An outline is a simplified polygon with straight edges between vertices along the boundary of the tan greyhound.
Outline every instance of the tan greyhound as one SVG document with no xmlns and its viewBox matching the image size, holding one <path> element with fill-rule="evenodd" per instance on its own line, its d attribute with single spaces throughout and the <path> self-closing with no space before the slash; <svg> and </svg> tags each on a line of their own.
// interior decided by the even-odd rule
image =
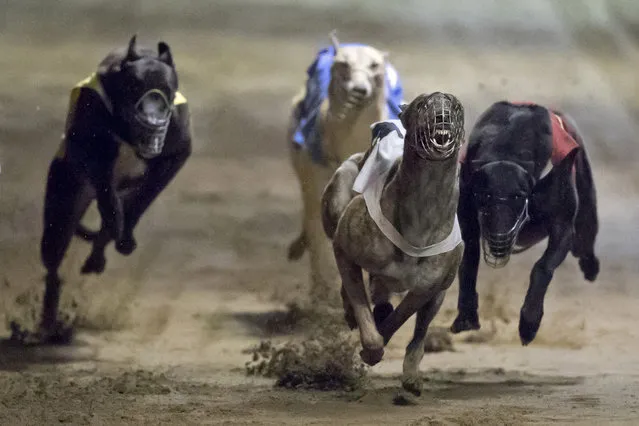
<svg viewBox="0 0 639 426">
<path fill-rule="evenodd" d="M 385 80 L 394 70 L 386 61 L 386 53 L 365 45 L 340 44 L 334 31 L 330 35 L 334 55 L 330 69 L 330 81 L 326 98 L 322 101 L 314 123 L 322 153 L 322 161 L 317 161 L 307 147 L 302 148 L 293 138 L 300 122 L 300 116 L 304 114 L 304 99 L 308 93 L 308 89 L 301 92 L 293 101 L 293 107 L 287 138 L 289 142 L 292 164 L 300 183 L 303 201 L 302 231 L 290 245 L 288 256 L 290 260 L 300 259 L 308 246 L 310 253 L 311 279 L 312 283 L 311 296 L 312 301 L 331 301 L 339 303 L 338 284 L 338 275 L 330 242 L 325 235 L 321 225 L 320 200 L 324 187 L 340 163 L 354 153 L 366 150 L 370 142 L 370 124 L 385 119 L 389 116 Z M 399 114 L 399 101 L 395 107 Z M 396 73 L 392 77 L 397 80 Z"/>
<path fill-rule="evenodd" d="M 442 304 L 446 291 L 453 282 L 463 251 L 463 244 L 456 215 L 458 200 L 458 152 L 463 140 L 464 112 L 461 104 L 453 95 L 436 92 L 419 96 L 403 109 L 399 120 L 376 123 L 373 127 L 373 144 L 367 152 L 354 155 L 340 166 L 328 184 L 322 198 L 322 215 L 327 235 L 333 239 L 334 252 L 342 282 L 342 294 L 346 319 L 351 328 L 359 327 L 362 346 L 361 357 L 370 366 L 382 360 L 385 345 L 408 318 L 417 313 L 414 335 L 406 350 L 403 367 L 403 388 L 417 395 L 422 394 L 418 368 L 424 354 L 424 344 L 427 328 Z M 372 312 L 362 270 L 369 272 L 374 312 Z M 389 301 L 391 294 L 407 292 L 395 310 Z"/>
</svg>

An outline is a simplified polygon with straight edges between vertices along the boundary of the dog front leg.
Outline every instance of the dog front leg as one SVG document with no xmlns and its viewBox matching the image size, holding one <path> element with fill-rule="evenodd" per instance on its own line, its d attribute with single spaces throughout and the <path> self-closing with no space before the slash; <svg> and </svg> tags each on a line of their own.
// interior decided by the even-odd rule
<svg viewBox="0 0 639 426">
<path fill-rule="evenodd" d="M 123 255 L 130 255 L 135 249 L 137 244 L 133 234 L 134 229 L 143 214 L 157 197 L 167 186 L 183 166 L 190 155 L 190 149 L 182 152 L 177 155 L 157 158 L 150 161 L 148 169 L 143 181 L 138 187 L 125 197 L 124 202 L 124 220 L 123 233 L 120 240 L 116 240 L 116 250 Z"/>
<path fill-rule="evenodd" d="M 384 340 L 377 330 L 369 302 L 363 278 L 361 267 L 351 261 L 340 248 L 335 247 L 335 257 L 338 269 L 342 279 L 343 288 L 350 301 L 353 314 L 360 332 L 360 338 L 363 349 L 360 354 L 363 361 L 370 366 L 374 365 L 381 361 L 384 353 Z"/>
<path fill-rule="evenodd" d="M 417 396 L 421 396 L 422 386 L 422 381 L 419 372 L 419 367 L 424 355 L 427 330 L 430 324 L 438 312 L 443 302 L 446 291 L 442 291 L 430 301 L 420 308 L 417 312 L 413 337 L 408 345 L 406 349 L 403 365 L 402 385 L 404 389 L 412 393 Z"/>
<path fill-rule="evenodd" d="M 527 345 L 534 339 L 539 328 L 543 314 L 543 305 L 546 292 L 555 270 L 565 259 L 571 247 L 572 241 L 572 224 L 568 222 L 556 222 L 551 225 L 549 231 L 549 242 L 547 247 L 541 258 L 536 262 L 531 272 L 529 287 L 520 314 L 519 332 L 521 341 L 523 345 Z"/>
<path fill-rule="evenodd" d="M 413 290 L 409 291 L 398 305 L 396 309 L 392 311 L 379 327 L 379 331 L 382 336 L 384 341 L 384 345 L 386 345 L 399 328 L 414 314 L 431 301 L 442 291 L 442 287 L 438 285 L 433 285 L 426 289 L 418 291 Z M 454 273 L 449 280 L 454 279 Z"/>
<path fill-rule="evenodd" d="M 478 314 L 478 295 L 476 289 L 478 271 L 480 259 L 480 230 L 477 215 L 477 211 L 474 207 L 471 194 L 464 192 L 460 198 L 458 213 L 462 235 L 464 242 L 464 250 L 462 260 L 459 267 L 459 283 L 458 306 L 458 314 L 451 327 L 451 332 L 456 333 L 473 330 L 478 330 L 480 326 Z"/>
<path fill-rule="evenodd" d="M 124 216 L 122 202 L 118 195 L 114 184 L 110 176 L 105 176 L 99 184 L 95 185 L 96 189 L 96 196 L 98 209 L 101 217 L 103 227 L 113 240 L 120 241 L 123 235 L 124 221 Z"/>
</svg>

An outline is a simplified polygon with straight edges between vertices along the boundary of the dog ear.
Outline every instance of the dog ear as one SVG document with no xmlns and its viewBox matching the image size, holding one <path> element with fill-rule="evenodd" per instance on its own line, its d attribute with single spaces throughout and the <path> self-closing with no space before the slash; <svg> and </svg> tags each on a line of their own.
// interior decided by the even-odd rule
<svg viewBox="0 0 639 426">
<path fill-rule="evenodd" d="M 337 30 L 335 29 L 329 33 L 329 38 L 334 49 L 334 56 L 336 56 L 338 52 L 340 43 L 337 37 Z"/>
<path fill-rule="evenodd" d="M 138 59 L 139 59 L 139 57 L 136 50 L 137 44 L 137 34 L 134 34 L 131 38 L 128 45 L 127 53 L 125 59 L 125 61 L 134 61 Z"/>
<path fill-rule="evenodd" d="M 399 107 L 400 111 L 398 115 L 398 117 L 405 129 L 407 126 L 407 124 L 405 118 L 405 111 L 407 110 L 408 106 L 408 104 L 400 104 Z"/>
<path fill-rule="evenodd" d="M 162 41 L 158 43 L 158 50 L 159 56 L 158 56 L 161 61 L 172 67 L 174 67 L 174 63 L 170 48 L 167 43 L 166 43 Z"/>
</svg>

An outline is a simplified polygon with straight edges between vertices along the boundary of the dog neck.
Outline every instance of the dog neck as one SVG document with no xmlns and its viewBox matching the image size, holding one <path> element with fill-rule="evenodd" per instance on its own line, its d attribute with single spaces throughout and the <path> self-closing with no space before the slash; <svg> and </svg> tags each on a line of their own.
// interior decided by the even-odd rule
<svg viewBox="0 0 639 426">
<path fill-rule="evenodd" d="M 427 159 L 420 156 L 412 142 L 407 138 L 405 142 L 403 158 L 393 179 L 389 184 L 383 198 L 382 207 L 387 217 L 393 217 L 394 224 L 403 237 L 411 244 L 417 246 L 426 246 L 437 243 L 447 237 L 451 231 L 457 209 L 459 189 L 457 179 L 458 175 L 457 152 L 448 159 L 437 161 Z"/>
</svg>

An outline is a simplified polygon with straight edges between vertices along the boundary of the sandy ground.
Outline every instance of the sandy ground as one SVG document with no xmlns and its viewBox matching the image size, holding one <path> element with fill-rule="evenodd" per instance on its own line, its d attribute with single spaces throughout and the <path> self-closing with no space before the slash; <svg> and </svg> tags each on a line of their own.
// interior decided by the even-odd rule
<svg viewBox="0 0 639 426">
<path fill-rule="evenodd" d="M 5 340 L 0 343 L 0 424 L 334 424 L 487 425 L 536 423 L 639 424 L 639 354 L 636 223 L 639 218 L 636 133 L 639 128 L 638 42 L 639 11 L 632 1 L 588 1 L 575 11 L 565 2 L 467 1 L 399 2 L 383 7 L 384 2 L 314 2 L 191 1 L 177 9 L 169 1 L 53 2 L 25 1 L 0 4 L 0 163 L 0 299 L 5 320 L 35 321 L 43 271 L 38 260 L 44 178 L 62 128 L 69 88 L 92 70 L 105 53 L 138 30 L 142 41 L 155 42 L 159 36 L 170 43 L 194 117 L 195 151 L 189 163 L 143 219 L 137 231 L 138 251 L 126 259 L 109 250 L 107 273 L 99 277 L 81 278 L 77 272 L 89 246 L 75 241 L 65 266 L 64 307 L 83 324 L 73 346 L 22 348 Z M 466 106 L 468 125 L 492 102 L 504 98 L 529 99 L 560 106 L 573 115 L 586 134 L 599 194 L 601 229 L 597 247 L 603 266 L 597 283 L 585 283 L 572 257 L 557 270 L 546 300 L 546 313 L 539 335 L 530 347 L 521 347 L 515 330 L 530 268 L 544 247 L 516 257 L 505 271 L 480 270 L 482 332 L 455 338 L 455 351 L 427 355 L 422 364 L 427 387 L 417 406 L 400 407 L 392 404 L 411 327 L 408 323 L 390 343 L 384 361 L 369 372 L 374 379 L 358 393 L 274 390 L 272 380 L 245 376 L 246 349 L 269 337 L 282 342 L 292 336 L 265 326 L 284 312 L 286 302 L 303 299 L 307 286 L 306 260 L 292 265 L 285 260 L 286 247 L 299 228 L 300 196 L 287 159 L 283 136 L 289 101 L 303 80 L 305 69 L 328 31 L 337 26 L 344 41 L 365 41 L 389 50 L 410 98 L 422 91 L 445 90 L 457 94 Z M 448 326 L 455 315 L 456 283 L 435 323 Z"/>
</svg>

